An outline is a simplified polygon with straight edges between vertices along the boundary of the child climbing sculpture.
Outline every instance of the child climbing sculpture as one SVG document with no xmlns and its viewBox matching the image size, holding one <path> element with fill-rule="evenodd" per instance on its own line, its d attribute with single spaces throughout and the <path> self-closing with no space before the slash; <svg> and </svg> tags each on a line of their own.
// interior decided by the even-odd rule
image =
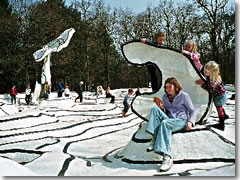
<svg viewBox="0 0 240 180">
<path fill-rule="evenodd" d="M 207 78 L 206 77 L 206 82 L 200 79 L 196 81 L 197 82 L 195 83 L 200 85 L 211 94 L 213 95 L 213 101 L 216 107 L 218 113 L 219 119 L 219 124 L 217 124 L 214 126 L 213 127 L 217 128 L 223 131 L 224 131 L 225 125 L 224 121 L 230 117 L 225 113 L 223 106 L 226 102 L 227 100 L 226 91 L 220 75 L 220 69 L 218 64 L 214 61 L 209 61 L 204 67 L 204 73 Z"/>
</svg>

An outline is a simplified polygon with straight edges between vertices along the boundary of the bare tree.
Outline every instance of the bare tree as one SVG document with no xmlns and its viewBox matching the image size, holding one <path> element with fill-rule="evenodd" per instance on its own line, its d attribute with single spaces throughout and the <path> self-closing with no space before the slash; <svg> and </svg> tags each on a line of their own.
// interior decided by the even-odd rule
<svg viewBox="0 0 240 180">
<path fill-rule="evenodd" d="M 209 29 L 208 28 L 208 33 L 210 36 L 211 43 L 212 49 L 212 59 L 217 59 L 219 55 L 219 53 L 217 43 L 217 33 L 220 26 L 223 20 L 224 16 L 220 15 L 223 14 L 225 11 L 225 9 L 228 2 L 228 0 L 213 0 L 209 1 L 205 0 L 196 0 L 196 1 L 200 8 L 205 12 L 205 13 L 202 15 L 207 17 L 206 20 L 208 20 L 208 24 L 207 22 Z"/>
</svg>

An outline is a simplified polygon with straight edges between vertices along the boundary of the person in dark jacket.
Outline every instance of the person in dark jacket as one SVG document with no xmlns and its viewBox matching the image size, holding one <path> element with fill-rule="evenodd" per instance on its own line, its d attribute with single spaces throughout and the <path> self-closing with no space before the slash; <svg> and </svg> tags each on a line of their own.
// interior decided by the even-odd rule
<svg viewBox="0 0 240 180">
<path fill-rule="evenodd" d="M 64 90 L 62 84 L 61 80 L 59 80 L 57 84 L 57 87 L 58 97 L 62 97 L 62 94 Z"/>
<path fill-rule="evenodd" d="M 136 92 L 135 93 L 136 97 L 137 96 L 141 95 L 140 88 L 137 88 Z"/>
<path fill-rule="evenodd" d="M 78 96 L 75 100 L 76 103 L 77 99 L 81 99 L 80 100 L 81 103 L 83 99 L 83 83 L 84 85 L 83 81 L 79 81 L 81 82 L 76 86 L 75 91 L 77 92 Z"/>
<path fill-rule="evenodd" d="M 115 96 L 110 93 L 110 87 L 107 87 L 106 92 L 106 98 L 111 98 L 111 99 L 110 103 L 114 103 L 115 101 Z"/>
<path fill-rule="evenodd" d="M 158 78 L 157 75 L 157 71 L 156 73 L 157 68 L 155 64 L 148 64 L 147 67 L 150 74 L 151 80 L 152 91 L 155 92 L 160 88 L 161 84 L 158 83 L 161 82 Z M 142 43 L 146 43 L 151 44 L 157 46 L 162 46 L 165 40 L 165 33 L 161 32 L 160 32 L 155 35 L 154 42 L 152 42 L 146 39 L 147 38 L 142 38 L 141 41 Z"/>
</svg>

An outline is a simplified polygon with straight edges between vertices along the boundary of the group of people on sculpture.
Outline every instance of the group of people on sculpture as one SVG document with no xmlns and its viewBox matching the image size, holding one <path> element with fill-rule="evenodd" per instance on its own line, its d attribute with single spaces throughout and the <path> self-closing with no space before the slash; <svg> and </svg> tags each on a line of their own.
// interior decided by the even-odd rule
<svg viewBox="0 0 240 180">
<path fill-rule="evenodd" d="M 195 124 L 196 118 L 196 110 L 194 107 L 190 97 L 187 93 L 183 91 L 181 86 L 175 77 L 170 77 L 165 80 L 164 89 L 165 93 L 162 98 L 154 97 L 153 100 L 155 102 L 155 106 L 151 110 L 150 117 L 148 120 L 146 127 L 146 132 L 150 133 L 153 137 L 150 145 L 147 149 L 147 151 L 153 151 L 159 154 L 163 155 L 163 161 L 159 171 L 168 171 L 172 167 L 173 163 L 173 158 L 171 152 L 171 140 L 172 132 L 183 130 L 191 130 Z M 189 40 L 185 42 L 184 49 L 180 52 L 189 57 L 192 61 L 195 67 L 205 78 L 205 80 L 200 79 L 195 82 L 196 84 L 201 85 L 202 88 L 206 90 L 211 94 L 218 113 L 219 119 L 219 123 L 213 126 L 224 131 L 224 120 L 230 117 L 225 113 L 223 106 L 227 100 L 226 91 L 220 75 L 220 71 L 219 66 L 215 61 L 210 61 L 203 67 L 200 62 L 200 55 L 197 51 L 197 46 L 193 41 Z M 156 91 L 160 89 L 159 81 L 156 74 L 156 67 L 151 64 L 147 66 L 151 77 L 152 90 Z M 156 34 L 155 38 L 155 42 L 148 41 L 143 37 L 140 42 L 145 43 L 153 44 L 156 46 L 162 46 L 165 39 L 165 34 L 162 32 Z"/>
<path fill-rule="evenodd" d="M 168 77 L 163 85 L 165 94 L 164 94 L 161 99 L 158 97 L 154 97 L 153 100 L 155 104 L 152 109 L 146 127 L 146 131 L 152 135 L 152 140 L 150 145 L 147 149 L 147 151 L 153 151 L 163 156 L 163 161 L 160 170 L 163 171 L 167 171 L 173 166 L 173 160 L 171 148 L 171 140 L 172 132 L 183 130 L 190 131 L 194 125 L 195 127 L 196 115 L 197 113 L 190 97 L 182 88 L 178 81 L 175 77 Z M 213 127 L 223 130 L 225 126 L 224 123 L 225 119 L 229 118 L 225 111 L 223 106 L 227 100 L 226 91 L 220 75 L 220 70 L 219 65 L 214 61 L 210 61 L 203 67 L 200 61 L 200 55 L 197 51 L 197 45 L 191 40 L 187 40 L 181 53 L 189 57 L 197 71 L 202 74 L 205 78 L 204 80 L 200 79 L 195 82 L 212 95 L 214 104 L 215 104 L 219 118 L 219 123 Z M 151 78 L 151 83 L 153 92 L 158 91 L 161 86 L 156 74 L 156 66 L 150 63 L 147 67 Z M 154 44 L 154 46 L 163 46 L 165 38 L 165 34 L 162 32 L 156 34 L 154 43 L 144 38 L 140 39 L 142 43 Z M 121 115 L 125 118 L 130 107 L 130 97 L 134 91 L 130 88 L 127 94 L 124 98 L 123 103 L 124 108 Z M 58 81 L 57 86 L 58 97 L 62 97 L 63 91 L 66 97 L 70 97 L 70 90 L 68 86 L 63 88 L 61 81 Z M 78 95 L 75 100 L 75 102 L 79 99 L 83 102 L 83 81 L 80 81 L 75 88 L 74 88 Z M 10 90 L 11 100 L 12 103 L 16 103 L 16 96 L 17 92 L 15 84 Z M 26 96 L 26 103 L 30 104 L 31 90 L 29 84 L 25 90 Z M 110 93 L 110 88 L 106 87 L 106 97 L 111 99 L 110 103 L 115 103 L 115 96 Z M 44 91 L 50 93 L 48 84 L 46 84 Z"/>
</svg>

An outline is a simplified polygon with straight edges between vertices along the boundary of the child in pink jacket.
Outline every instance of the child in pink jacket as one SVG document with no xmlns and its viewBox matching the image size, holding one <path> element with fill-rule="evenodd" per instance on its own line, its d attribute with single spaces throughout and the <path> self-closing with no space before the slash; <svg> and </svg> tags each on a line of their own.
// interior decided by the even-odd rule
<svg viewBox="0 0 240 180">
<path fill-rule="evenodd" d="M 203 75 L 203 68 L 201 64 L 199 58 L 200 60 L 200 55 L 197 51 L 197 47 L 195 43 L 193 41 L 189 40 L 187 41 L 186 42 L 184 46 L 184 48 L 181 53 L 186 55 L 190 57 L 192 60 L 194 64 L 198 71 L 202 73 Z"/>
</svg>

